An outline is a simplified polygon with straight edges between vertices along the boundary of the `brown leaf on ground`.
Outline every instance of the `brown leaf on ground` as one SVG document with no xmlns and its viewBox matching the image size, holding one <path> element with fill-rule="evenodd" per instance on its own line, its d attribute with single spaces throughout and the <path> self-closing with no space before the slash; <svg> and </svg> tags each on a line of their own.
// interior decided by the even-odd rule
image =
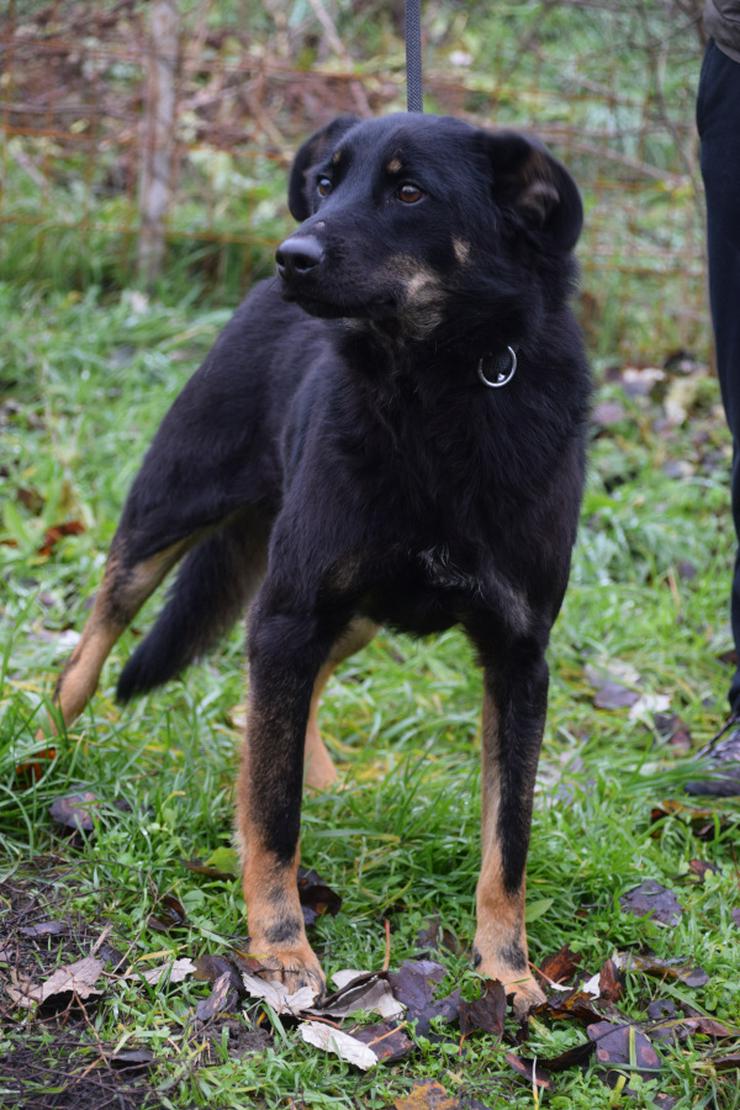
<svg viewBox="0 0 740 1110">
<path fill-rule="evenodd" d="M 692 748 L 691 732 L 685 721 L 674 713 L 656 713 L 654 717 L 654 725 L 660 739 L 663 743 L 669 745 L 678 752 L 688 753 Z"/>
<path fill-rule="evenodd" d="M 28 511 L 34 515 L 39 515 L 44 507 L 45 500 L 42 494 L 36 489 L 32 487 L 19 487 L 16 492 L 16 500 L 25 507 Z"/>
<path fill-rule="evenodd" d="M 460 1029 L 463 1035 L 468 1036 L 477 1029 L 498 1037 L 503 1035 L 506 1010 L 506 993 L 503 984 L 498 980 L 484 980 L 482 993 L 480 998 L 471 1002 L 461 1002 L 459 1008 L 459 1017 Z"/>
<path fill-rule="evenodd" d="M 146 1070 L 154 1063 L 155 1058 L 153 1053 L 145 1048 L 127 1048 L 111 1054 L 106 1053 L 105 1058 L 109 1065 L 116 1070 L 131 1072 L 138 1072 Z"/>
<path fill-rule="evenodd" d="M 407 1056 L 414 1048 L 414 1044 L 399 1025 L 389 1022 L 383 1022 L 364 1026 L 353 1031 L 353 1036 L 364 1044 L 374 1052 L 379 1062 L 394 1062 Z"/>
<path fill-rule="evenodd" d="M 427 1010 L 432 1003 L 435 987 L 445 976 L 445 969 L 438 963 L 428 960 L 408 960 L 403 962 L 398 970 L 388 972 L 388 981 L 396 999 L 408 1008 L 408 1020 L 413 1020 Z"/>
<path fill-rule="evenodd" d="M 192 858 L 187 860 L 182 861 L 185 867 L 192 872 L 214 879 L 226 881 L 231 881 L 234 877 L 231 873 L 210 865 L 198 858 Z"/>
<path fill-rule="evenodd" d="M 303 1021 L 298 1027 L 298 1032 L 304 1042 L 327 1052 L 333 1053 L 349 1063 L 363 1070 L 376 1066 L 379 1061 L 376 1053 L 359 1039 L 327 1024 L 313 1021 Z"/>
<path fill-rule="evenodd" d="M 195 973 L 196 967 L 192 960 L 188 958 L 181 958 L 167 961 L 155 967 L 145 970 L 138 968 L 126 973 L 125 978 L 137 978 L 141 976 L 151 985 L 158 985 L 160 981 L 175 984 L 181 982 L 189 976 Z"/>
<path fill-rule="evenodd" d="M 65 934 L 70 930 L 70 923 L 57 920 L 50 920 L 27 926 L 23 926 L 18 929 L 19 933 L 24 936 L 34 938 L 41 938 L 49 936 L 57 936 Z"/>
<path fill-rule="evenodd" d="M 562 1052 L 555 1057 L 540 1061 L 548 1072 L 558 1072 L 576 1066 L 583 1065 L 589 1060 L 595 1049 L 594 1042 L 587 1040 Z"/>
<path fill-rule="evenodd" d="M 435 1081 L 415 1082 L 408 1095 L 395 1099 L 394 1104 L 395 1110 L 458 1110 L 460 1103 L 458 1099 L 450 1095 L 441 1084 Z"/>
<path fill-rule="evenodd" d="M 310 987 L 304 987 L 292 993 L 288 991 L 282 982 L 275 982 L 260 978 L 259 974 L 252 974 L 245 971 L 242 975 L 243 983 L 247 993 L 251 997 L 261 999 L 268 1003 L 276 1013 L 297 1016 L 312 1007 L 317 997 L 317 992 Z"/>
<path fill-rule="evenodd" d="M 670 816 L 678 818 L 690 825 L 692 831 L 697 838 L 706 841 L 714 838 L 716 825 L 718 818 L 721 827 L 727 823 L 716 810 L 704 807 L 688 805 L 673 799 L 667 799 L 652 808 L 650 815 L 652 823 L 656 823 Z M 656 829 L 650 834 L 656 837 L 660 835 L 660 830 Z"/>
<path fill-rule="evenodd" d="M 417 955 L 423 957 L 439 951 L 446 950 L 460 956 L 463 950 L 463 946 L 452 930 L 442 925 L 440 917 L 436 915 L 429 919 L 417 935 L 415 943 Z"/>
<path fill-rule="evenodd" d="M 572 1018 L 586 1024 L 590 1024 L 605 1020 L 610 1020 L 617 1023 L 625 1021 L 625 1016 L 608 1000 L 599 998 L 584 990 L 573 990 L 567 995 L 552 993 L 546 1001 L 534 1010 L 534 1014 L 559 1019 Z"/>
<path fill-rule="evenodd" d="M 41 545 L 38 549 L 36 553 L 42 556 L 50 556 L 58 542 L 64 537 L 72 535 L 79 535 L 86 531 L 85 525 L 80 520 L 72 520 L 52 525 L 46 531 Z"/>
<path fill-rule="evenodd" d="M 318 917 L 327 914 L 336 915 L 340 910 L 342 903 L 342 898 L 320 878 L 314 870 L 298 867 L 298 889 L 300 901 L 306 926 L 312 925 Z"/>
<path fill-rule="evenodd" d="M 36 751 L 31 756 L 16 765 L 15 774 L 21 785 L 26 786 L 40 781 L 47 772 L 52 762 L 56 759 L 57 751 L 53 746 Z"/>
<path fill-rule="evenodd" d="M 731 914 L 733 922 L 736 926 L 740 927 L 740 907 L 737 907 L 732 910 L 732 914 Z"/>
<path fill-rule="evenodd" d="M 725 1070 L 740 1069 L 740 1052 L 737 1052 L 720 1056 L 710 1057 L 712 1063 L 716 1070 L 721 1071 Z"/>
<path fill-rule="evenodd" d="M 638 693 L 618 683 L 610 681 L 605 681 L 596 691 L 593 701 L 596 708 L 613 710 L 632 707 L 639 699 Z"/>
<path fill-rule="evenodd" d="M 623 977 L 619 975 L 616 965 L 612 959 L 607 959 L 600 970 L 599 977 L 599 997 L 610 1002 L 617 1002 L 623 993 Z"/>
<path fill-rule="evenodd" d="M 225 973 L 229 974 L 231 987 L 242 995 L 246 993 L 239 970 L 234 963 L 226 956 L 205 954 L 194 961 L 195 967 L 194 979 L 214 983 Z"/>
<path fill-rule="evenodd" d="M 103 962 L 95 957 L 89 956 L 74 963 L 57 969 L 43 984 L 37 985 L 27 982 L 18 982 L 15 987 L 6 985 L 6 991 L 15 1003 L 28 1008 L 36 1004 L 43 1005 L 49 1003 L 56 1009 L 63 1008 L 73 1000 L 83 1001 L 90 997 L 102 993 L 94 986 L 103 971 Z"/>
<path fill-rule="evenodd" d="M 166 893 L 157 900 L 154 913 L 148 918 L 148 925 L 152 930 L 164 933 L 169 932 L 173 929 L 186 926 L 187 922 L 186 912 L 182 904 L 176 896 L 170 893 Z"/>
<path fill-rule="evenodd" d="M 705 860 L 697 859 L 693 859 L 689 861 L 689 869 L 692 874 L 696 875 L 702 880 L 706 878 L 708 873 L 719 873 L 719 868 L 715 865 Z"/>
<path fill-rule="evenodd" d="M 320 1006 L 312 1008 L 312 1012 L 333 1018 L 340 1018 L 361 1010 L 377 1012 L 384 1019 L 397 1020 L 403 1016 L 404 1006 L 395 997 L 384 973 L 373 973 L 347 969 L 334 974 L 333 979 L 338 986 L 337 990 L 323 998 Z"/>
<path fill-rule="evenodd" d="M 545 958 L 541 963 L 539 967 L 535 969 L 547 982 L 557 984 L 561 983 L 572 976 L 578 968 L 580 957 L 566 945 L 556 953 Z"/>
<path fill-rule="evenodd" d="M 231 976 L 229 971 L 225 971 L 216 979 L 211 993 L 207 998 L 199 1000 L 196 1006 L 195 1016 L 200 1021 L 205 1022 L 210 1020 L 219 1013 L 225 1010 L 234 1010 L 238 1000 L 238 993 L 231 984 Z"/>
<path fill-rule="evenodd" d="M 648 975 L 671 979 L 676 979 L 691 987 L 699 987 L 704 985 L 709 981 L 709 977 L 703 969 L 690 963 L 687 959 L 680 957 L 662 959 L 651 953 L 640 954 L 628 953 L 617 953 L 614 958 L 614 962 L 617 968 L 626 972 L 638 971 Z"/>
<path fill-rule="evenodd" d="M 552 1088 L 552 1081 L 551 1077 L 539 1061 L 521 1058 L 512 1052 L 508 1052 L 505 1056 L 507 1063 L 528 1081 L 530 1086 L 547 1089 Z"/>
<path fill-rule="evenodd" d="M 49 807 L 50 816 L 58 825 L 76 832 L 91 832 L 94 827 L 93 814 L 101 803 L 97 796 L 91 791 L 85 791 L 56 798 Z"/>
<path fill-rule="evenodd" d="M 647 879 L 621 896 L 619 902 L 623 911 L 640 917 L 647 916 L 664 925 L 674 926 L 679 923 L 683 911 L 674 894 L 654 879 Z"/>
<path fill-rule="evenodd" d="M 634 1026 L 629 1024 L 618 1025 L 604 1021 L 587 1026 L 586 1033 L 595 1044 L 595 1053 L 597 1061 L 604 1066 L 625 1066 L 631 1071 L 635 1071 L 646 1079 L 652 1078 L 660 1069 L 660 1062 L 656 1052 L 645 1035 Z M 609 1069 L 606 1074 L 606 1082 L 611 1086 L 615 1085 L 620 1075 L 619 1071 Z"/>
</svg>

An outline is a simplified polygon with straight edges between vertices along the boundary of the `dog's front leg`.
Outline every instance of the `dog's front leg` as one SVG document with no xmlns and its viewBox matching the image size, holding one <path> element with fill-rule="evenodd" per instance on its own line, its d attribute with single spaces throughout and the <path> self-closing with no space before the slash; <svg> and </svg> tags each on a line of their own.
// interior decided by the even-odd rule
<svg viewBox="0 0 740 1110">
<path fill-rule="evenodd" d="M 535 776 L 546 713 L 548 670 L 540 646 L 528 642 L 507 648 L 505 661 L 486 666 L 482 742 L 482 865 L 477 890 L 477 927 L 475 941 L 475 960 L 482 975 L 503 981 L 508 994 L 513 992 L 515 1012 L 520 1016 L 545 999 L 529 970 L 525 921 L 525 868 L 529 840 Z"/>
<path fill-rule="evenodd" d="M 250 682 L 247 728 L 237 792 L 237 830 L 241 843 L 244 893 L 247 909 L 251 953 L 267 965 L 291 992 L 308 985 L 318 994 L 324 987 L 323 972 L 306 936 L 296 880 L 299 857 L 299 829 L 305 735 L 314 682 L 328 647 L 316 634 L 315 621 L 282 614 L 268 614 L 257 611 L 249 634 Z"/>
</svg>

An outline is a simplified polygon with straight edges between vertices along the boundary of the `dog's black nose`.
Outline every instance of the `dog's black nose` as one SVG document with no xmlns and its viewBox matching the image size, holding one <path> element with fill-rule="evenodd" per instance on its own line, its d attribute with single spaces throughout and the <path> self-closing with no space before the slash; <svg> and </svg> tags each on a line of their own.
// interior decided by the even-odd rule
<svg viewBox="0 0 740 1110">
<path fill-rule="evenodd" d="M 303 276 L 318 266 L 324 258 L 324 251 L 320 242 L 312 236 L 295 236 L 287 239 L 276 250 L 276 261 L 279 274 L 286 279 Z"/>
</svg>

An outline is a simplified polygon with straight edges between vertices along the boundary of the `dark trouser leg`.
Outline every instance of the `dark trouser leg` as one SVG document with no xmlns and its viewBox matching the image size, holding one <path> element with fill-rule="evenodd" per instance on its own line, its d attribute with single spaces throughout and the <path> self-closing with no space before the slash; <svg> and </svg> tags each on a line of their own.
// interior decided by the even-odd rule
<svg viewBox="0 0 740 1110">
<path fill-rule="evenodd" d="M 489 665 L 486 660 L 482 748 L 482 865 L 476 894 L 477 914 L 475 953 L 478 969 L 484 976 L 501 980 L 509 993 L 515 994 L 515 1010 L 520 1016 L 544 998 L 529 970 L 525 918 L 525 870 L 529 839 L 535 777 L 545 718 L 549 674 L 540 646 L 526 643 L 511 646 Z"/>
<path fill-rule="evenodd" d="M 707 232 L 709 263 L 710 301 L 716 343 L 717 366 L 728 424 L 733 437 L 732 506 L 736 533 L 740 538 L 740 64 L 727 57 L 714 43 L 709 42 L 702 70 L 697 106 L 697 121 L 701 142 L 701 164 L 707 200 Z M 731 597 L 731 612 L 734 641 L 740 657 L 740 550 L 736 556 Z M 732 680 L 729 696 L 732 711 L 740 711 L 740 668 Z"/>
</svg>

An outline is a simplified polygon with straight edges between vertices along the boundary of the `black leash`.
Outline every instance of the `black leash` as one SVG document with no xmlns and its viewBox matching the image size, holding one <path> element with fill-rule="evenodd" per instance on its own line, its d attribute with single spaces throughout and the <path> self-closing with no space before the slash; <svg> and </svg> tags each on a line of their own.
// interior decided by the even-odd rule
<svg viewBox="0 0 740 1110">
<path fill-rule="evenodd" d="M 406 72 L 407 80 L 407 111 L 412 112 L 423 112 L 422 70 L 421 23 L 420 0 L 406 0 L 405 7 Z"/>
</svg>

